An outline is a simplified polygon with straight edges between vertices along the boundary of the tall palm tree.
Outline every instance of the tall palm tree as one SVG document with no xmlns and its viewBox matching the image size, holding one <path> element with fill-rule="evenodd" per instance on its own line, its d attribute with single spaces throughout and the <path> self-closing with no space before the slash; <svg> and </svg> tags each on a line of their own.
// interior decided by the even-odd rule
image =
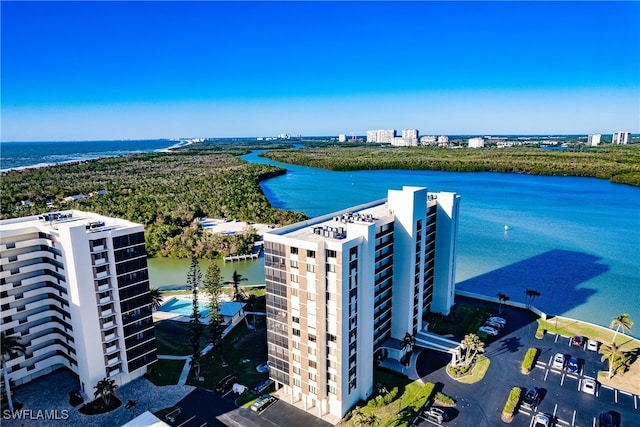
<svg viewBox="0 0 640 427">
<path fill-rule="evenodd" d="M 631 327 L 633 326 L 634 322 L 630 319 L 629 314 L 625 313 L 614 318 L 611 323 L 609 328 L 615 328 L 616 330 L 613 338 L 611 343 L 615 342 L 615 339 L 619 330 L 622 329 L 623 336 L 625 331 L 625 330 L 630 331 Z"/>
<path fill-rule="evenodd" d="M 620 347 L 614 343 L 608 344 L 603 343 L 600 347 L 599 352 L 602 356 L 601 361 L 608 359 L 609 368 L 608 377 L 610 380 L 614 373 L 615 369 L 616 359 L 624 357 L 624 353 Z"/>
<path fill-rule="evenodd" d="M 540 292 L 534 289 L 528 289 L 525 291 L 526 297 L 526 308 L 530 308 L 535 298 L 541 296 Z"/>
<path fill-rule="evenodd" d="M 465 351 L 464 366 L 469 365 L 475 358 L 477 354 L 484 352 L 484 343 L 476 334 L 470 333 L 472 334 L 467 334 L 461 342 L 461 346 Z"/>
<path fill-rule="evenodd" d="M 240 288 L 240 282 L 249 280 L 245 278 L 235 270 L 234 270 L 231 281 L 224 282 L 227 285 L 233 285 L 233 301 L 241 301 L 245 299 L 246 295 L 244 291 Z"/>
<path fill-rule="evenodd" d="M 151 288 L 150 290 L 151 302 L 151 306 L 153 311 L 157 311 L 162 305 L 163 299 L 159 289 L 157 288 Z"/>
<path fill-rule="evenodd" d="M 0 331 L 1 363 L 5 390 L 10 411 L 14 410 L 10 387 L 10 381 L 8 375 L 8 369 L 6 364 L 12 357 L 14 353 L 26 353 L 26 347 L 24 344 L 20 343 L 17 337 L 12 335 L 8 336 L 4 331 Z"/>
<path fill-rule="evenodd" d="M 415 345 L 415 336 L 407 332 L 404 337 L 401 343 L 401 349 L 404 350 L 408 349 L 409 352 L 413 350 L 413 346 Z"/>
<path fill-rule="evenodd" d="M 101 397 L 105 406 L 108 407 L 112 396 L 118 387 L 115 383 L 115 380 L 107 378 L 104 378 L 98 382 L 94 388 L 96 389 L 94 392 L 94 398 Z"/>
<path fill-rule="evenodd" d="M 497 296 L 499 300 L 499 313 L 501 314 L 503 311 L 503 304 L 510 300 L 510 297 L 507 295 L 503 293 L 497 293 Z"/>
</svg>

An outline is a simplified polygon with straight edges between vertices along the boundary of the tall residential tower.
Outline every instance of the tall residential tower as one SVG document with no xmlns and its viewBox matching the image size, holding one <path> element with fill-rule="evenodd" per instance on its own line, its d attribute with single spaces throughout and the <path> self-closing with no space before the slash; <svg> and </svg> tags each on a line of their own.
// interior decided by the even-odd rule
<svg viewBox="0 0 640 427">
<path fill-rule="evenodd" d="M 2 331 L 19 339 L 26 347 L 26 353 L 13 358 L 5 364 L 11 379 L 18 385 L 62 367 L 67 367 L 78 375 L 81 387 L 90 397 L 97 382 L 106 377 L 123 384 L 146 373 L 148 365 L 156 361 L 156 353 L 143 226 L 126 221 L 78 211 L 64 212 L 0 221 L 1 301 Z"/>
<path fill-rule="evenodd" d="M 387 198 L 295 224 L 265 233 L 265 277 L 267 292 L 267 334 L 270 374 L 287 400 L 312 414 L 336 422 L 361 399 L 367 399 L 373 392 L 373 378 L 374 358 L 384 356 L 400 359 L 405 353 L 400 342 L 407 333 L 414 335 L 423 328 L 423 315 L 430 311 L 448 314 L 454 302 L 455 252 L 458 219 L 459 197 L 456 193 L 428 193 L 424 187 L 403 187 L 403 190 L 389 190 Z"/>
</svg>

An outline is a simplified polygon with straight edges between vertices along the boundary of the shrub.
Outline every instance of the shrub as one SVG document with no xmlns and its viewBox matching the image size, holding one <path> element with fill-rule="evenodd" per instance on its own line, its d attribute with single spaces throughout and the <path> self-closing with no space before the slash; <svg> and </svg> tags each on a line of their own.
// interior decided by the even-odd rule
<svg viewBox="0 0 640 427">
<path fill-rule="evenodd" d="M 535 336 L 537 339 L 541 339 L 543 338 L 546 331 L 545 330 L 545 329 L 540 326 L 539 326 L 536 331 Z"/>
<path fill-rule="evenodd" d="M 398 387 L 394 387 L 391 391 L 384 396 L 383 401 L 384 404 L 387 405 L 394 401 L 397 396 L 399 389 L 398 391 Z"/>
<path fill-rule="evenodd" d="M 436 403 L 442 406 L 451 407 L 455 406 L 456 405 L 456 401 L 452 398 L 440 392 L 437 392 L 434 399 Z"/>
<path fill-rule="evenodd" d="M 502 412 L 502 420 L 506 422 L 511 422 L 517 406 L 519 402 L 521 393 L 521 389 L 519 387 L 515 387 L 511 390 Z"/>
<path fill-rule="evenodd" d="M 526 353 L 523 362 L 522 360 L 521 371 L 524 374 L 529 374 L 535 363 L 539 350 L 536 348 L 529 348 Z"/>
</svg>

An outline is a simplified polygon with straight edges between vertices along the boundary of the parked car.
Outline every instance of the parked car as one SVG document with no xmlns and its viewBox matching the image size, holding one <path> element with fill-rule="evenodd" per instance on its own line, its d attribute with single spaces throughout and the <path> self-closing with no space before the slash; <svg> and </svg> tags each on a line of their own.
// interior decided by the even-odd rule
<svg viewBox="0 0 640 427">
<path fill-rule="evenodd" d="M 574 373 L 577 373 L 579 370 L 579 362 L 577 358 L 573 357 L 571 357 L 568 362 L 567 365 L 567 371 Z"/>
<path fill-rule="evenodd" d="M 599 414 L 598 421 L 598 427 L 614 427 L 614 423 L 612 414 L 608 412 L 603 412 Z"/>
<path fill-rule="evenodd" d="M 432 407 L 424 410 L 422 414 L 424 417 L 431 421 L 441 424 L 441 423 L 449 420 L 449 416 L 441 408 Z"/>
<path fill-rule="evenodd" d="M 495 336 L 499 335 L 498 334 L 498 330 L 488 326 L 483 326 L 478 329 L 479 332 L 482 332 L 488 335 Z"/>
<path fill-rule="evenodd" d="M 254 393 L 257 394 L 261 393 L 274 383 L 274 381 L 269 378 L 265 378 L 261 380 L 260 380 L 253 389 Z"/>
<path fill-rule="evenodd" d="M 527 389 L 522 400 L 522 406 L 529 409 L 535 409 L 539 402 L 539 392 L 537 387 L 533 387 L 528 389 Z"/>
<path fill-rule="evenodd" d="M 506 326 L 506 321 L 504 318 L 493 316 L 490 317 L 486 320 L 493 323 L 499 324 L 503 327 Z"/>
<path fill-rule="evenodd" d="M 270 368 L 268 362 L 266 362 L 261 364 L 256 367 L 256 371 L 261 373 L 265 373 L 269 372 Z"/>
<path fill-rule="evenodd" d="M 493 328 L 497 330 L 499 330 L 503 328 L 503 325 L 502 325 L 498 323 L 487 320 L 484 324 L 484 326 L 488 326 Z"/>
<path fill-rule="evenodd" d="M 553 358 L 552 367 L 558 369 L 562 369 L 564 368 L 565 360 L 565 355 L 561 353 L 556 353 L 554 357 Z"/>
<path fill-rule="evenodd" d="M 582 380 L 581 391 L 582 391 L 588 394 L 595 395 L 597 386 L 597 382 L 594 379 L 590 378 L 583 378 Z"/>
<path fill-rule="evenodd" d="M 571 340 L 571 345 L 581 347 L 583 347 L 584 343 L 584 338 L 581 336 L 573 336 Z"/>
<path fill-rule="evenodd" d="M 550 425 L 550 421 L 549 417 L 545 414 L 537 414 L 534 418 L 533 423 L 533 427 L 549 427 Z"/>
<path fill-rule="evenodd" d="M 224 393 L 230 390 L 235 382 L 237 381 L 237 377 L 233 374 L 229 374 L 219 381 L 215 387 L 215 391 L 219 393 Z"/>
<path fill-rule="evenodd" d="M 250 409 L 255 412 L 261 412 L 263 411 L 276 401 L 277 401 L 277 398 L 269 394 L 267 394 L 260 397 L 251 405 Z"/>
<path fill-rule="evenodd" d="M 597 352 L 600 344 L 597 340 L 589 339 L 587 342 L 587 350 Z"/>
</svg>

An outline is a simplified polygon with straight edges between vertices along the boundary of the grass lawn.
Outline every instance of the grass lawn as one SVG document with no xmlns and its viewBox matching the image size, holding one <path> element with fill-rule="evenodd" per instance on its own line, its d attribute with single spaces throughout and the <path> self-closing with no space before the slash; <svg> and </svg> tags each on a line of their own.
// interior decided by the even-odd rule
<svg viewBox="0 0 640 427">
<path fill-rule="evenodd" d="M 164 320 L 155 322 L 154 327 L 158 354 L 165 355 L 173 355 L 186 356 L 191 354 L 191 349 L 189 345 L 189 323 L 185 322 L 180 322 L 169 320 Z M 201 342 L 201 347 L 204 348 L 208 342 L 208 332 L 205 328 Z"/>
<path fill-rule="evenodd" d="M 473 384 L 478 382 L 483 379 L 489 367 L 490 363 L 490 359 L 483 355 L 480 355 L 474 366 L 471 371 L 471 375 L 464 376 L 459 378 L 455 378 L 458 382 L 466 384 Z"/>
<path fill-rule="evenodd" d="M 267 374 L 257 372 L 255 367 L 267 360 L 266 337 L 266 329 L 262 326 L 256 331 L 249 331 L 243 321 L 235 327 L 214 349 L 202 358 L 200 376 L 204 378 L 202 382 L 194 378 L 193 372 L 190 373 L 187 384 L 212 390 L 219 381 L 228 374 L 235 374 L 238 378 L 238 383 L 242 384 L 251 389 L 263 378 L 267 377 Z M 222 367 L 223 359 L 229 366 Z"/>
<path fill-rule="evenodd" d="M 184 360 L 174 360 L 158 359 L 156 363 L 152 366 L 152 371 L 148 378 L 151 382 L 158 386 L 173 385 L 177 384 L 185 362 Z"/>
<path fill-rule="evenodd" d="M 457 304 L 452 308 L 452 313 L 449 317 L 438 321 L 434 329 L 435 334 L 446 335 L 451 334 L 458 338 L 463 338 L 466 334 L 473 333 L 477 333 L 478 328 L 482 325 L 485 320 L 493 311 L 491 306 L 480 307 L 464 304 Z"/>
<path fill-rule="evenodd" d="M 431 396 L 433 393 L 435 385 L 431 383 L 422 384 L 417 381 L 410 381 L 407 377 L 388 371 L 379 368 L 375 372 L 375 382 L 390 391 L 395 387 L 398 387 L 398 393 L 395 399 L 391 403 L 381 406 L 375 406 L 375 398 L 371 399 L 359 409 L 365 417 L 375 415 L 378 426 L 409 426 L 413 422 L 419 411 Z M 337 425 L 342 426 L 353 426 L 358 425 L 358 416 L 354 415 L 347 421 L 342 421 Z M 357 412 L 354 407 L 352 412 Z"/>
</svg>

